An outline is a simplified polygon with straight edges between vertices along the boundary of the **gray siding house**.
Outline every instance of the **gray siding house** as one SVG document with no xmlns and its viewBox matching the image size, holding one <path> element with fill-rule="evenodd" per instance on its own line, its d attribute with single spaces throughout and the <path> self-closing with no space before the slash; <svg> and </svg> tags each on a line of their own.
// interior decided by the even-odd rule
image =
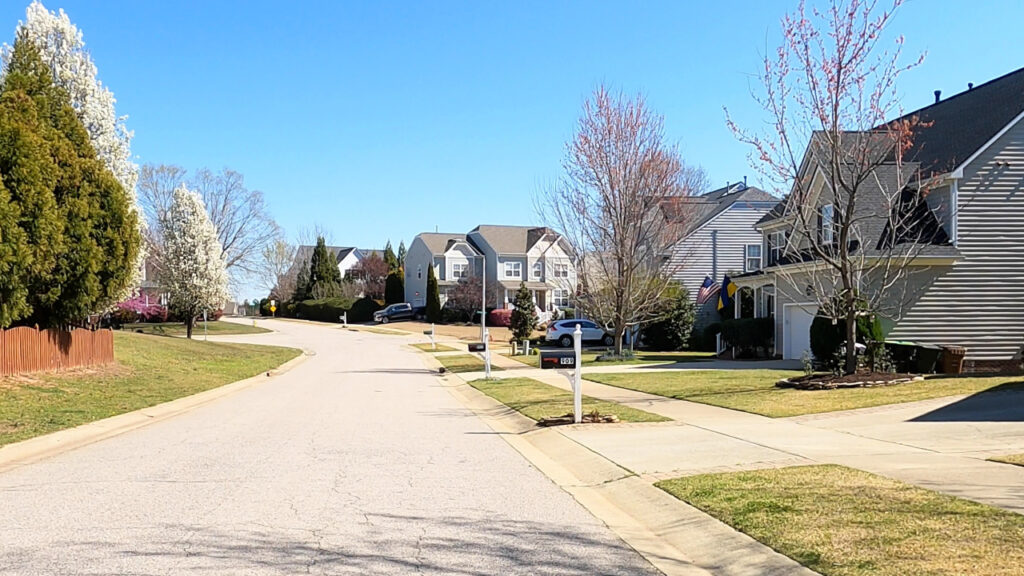
<svg viewBox="0 0 1024 576">
<path fill-rule="evenodd" d="M 445 303 L 448 291 L 463 277 L 485 274 L 487 289 L 487 308 L 508 308 L 514 298 L 514 293 L 523 282 L 530 290 L 543 318 L 561 308 L 569 306 L 576 281 L 576 273 L 564 241 L 555 231 L 542 227 L 480 225 L 466 234 L 454 233 L 420 233 L 411 243 L 404 262 L 406 300 L 416 306 L 425 306 L 428 267 L 433 267 L 437 278 L 441 305 Z"/>
<path fill-rule="evenodd" d="M 969 371 L 1020 367 L 1024 349 L 1024 68 L 904 116 L 921 120 L 905 158 L 919 168 L 916 176 L 931 184 L 926 200 L 929 214 L 924 225 L 937 229 L 912 263 L 913 271 L 897 289 L 908 297 L 899 314 L 887 319 L 887 338 L 941 345 L 958 345 L 967 348 L 966 364 Z M 799 274 L 790 274 L 784 281 L 778 270 L 807 264 L 786 262 L 778 242 L 787 232 L 787 212 L 796 209 L 783 202 L 757 224 L 764 236 L 764 271 L 740 277 L 736 283 L 754 289 L 757 299 L 769 303 L 759 315 L 774 314 L 776 328 L 775 353 L 786 358 L 800 358 L 809 345 L 808 327 L 817 309 L 800 290 Z M 881 173 L 880 182 L 894 176 Z M 818 202 L 827 202 L 827 191 Z"/>
<path fill-rule="evenodd" d="M 720 283 L 725 274 L 736 275 L 760 269 L 762 261 L 762 234 L 754 225 L 778 203 L 778 198 L 754 187 L 749 187 L 742 181 L 704 194 L 677 200 L 680 205 L 670 212 L 669 217 L 676 213 L 685 218 L 683 238 L 673 249 L 668 265 L 674 278 L 685 286 L 691 300 L 696 300 L 699 289 L 707 276 Z M 718 319 L 716 298 L 699 308 L 696 326 L 700 328 Z"/>
</svg>

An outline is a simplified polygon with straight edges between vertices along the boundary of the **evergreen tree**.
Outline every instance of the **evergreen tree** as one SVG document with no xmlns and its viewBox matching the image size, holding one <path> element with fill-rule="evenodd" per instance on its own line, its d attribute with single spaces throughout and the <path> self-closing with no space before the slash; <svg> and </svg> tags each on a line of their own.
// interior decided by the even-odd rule
<svg viewBox="0 0 1024 576">
<path fill-rule="evenodd" d="M 404 271 L 404 266 L 407 252 L 403 239 L 400 243 L 397 254 L 398 264 L 399 268 Z"/>
<path fill-rule="evenodd" d="M 386 244 L 384 251 L 384 260 L 387 264 L 389 273 L 393 272 L 400 267 L 399 262 L 391 246 L 390 239 Z"/>
<path fill-rule="evenodd" d="M 38 49 L 21 31 L 7 59 L 7 69 L 0 88 L 0 170 L 12 204 L 18 205 L 18 223 L 28 240 L 23 255 L 29 262 L 23 282 L 28 286 L 27 307 L 16 300 L 3 306 L 10 311 L 21 310 L 0 322 L 22 321 L 48 326 L 66 325 L 111 306 L 132 281 L 141 241 L 137 217 L 121 184 L 98 158 L 87 133 L 72 107 L 66 92 L 53 84 L 51 72 L 41 58 Z"/>
<path fill-rule="evenodd" d="M 336 260 L 327 247 L 323 236 L 317 238 L 317 243 L 310 260 L 308 290 L 307 296 L 322 292 L 329 292 L 331 288 L 340 286 L 341 277 Z"/>
<path fill-rule="evenodd" d="M 19 225 L 21 211 L 19 205 L 12 201 L 10 194 L 0 180 L 0 330 L 29 313 L 27 276 L 31 262 L 27 233 Z M 2 118 L 0 119 L 0 133 L 3 133 Z"/>
<path fill-rule="evenodd" d="M 403 302 L 405 297 L 404 290 L 404 275 L 401 269 L 390 272 L 386 278 L 385 285 L 385 300 L 386 304 L 398 303 Z"/>
<path fill-rule="evenodd" d="M 530 338 L 537 325 L 538 319 L 535 309 L 536 307 L 529 289 L 522 282 L 514 297 L 514 308 L 510 317 L 510 328 L 515 339 L 519 341 Z"/>
<path fill-rule="evenodd" d="M 674 284 L 666 291 L 664 315 L 658 320 L 646 326 L 643 330 L 644 344 L 653 350 L 666 351 L 674 351 L 681 350 L 688 344 L 696 316 L 696 305 L 691 301 L 686 289 L 678 284 Z"/>
<path fill-rule="evenodd" d="M 310 278 L 310 265 L 309 261 L 304 259 L 298 272 L 296 280 L 295 289 L 291 297 L 292 302 L 300 302 L 309 298 Z"/>
<path fill-rule="evenodd" d="M 427 290 L 426 299 L 426 312 L 427 320 L 432 323 L 440 322 L 441 318 L 441 308 L 438 285 L 433 266 L 428 266 Z"/>
</svg>

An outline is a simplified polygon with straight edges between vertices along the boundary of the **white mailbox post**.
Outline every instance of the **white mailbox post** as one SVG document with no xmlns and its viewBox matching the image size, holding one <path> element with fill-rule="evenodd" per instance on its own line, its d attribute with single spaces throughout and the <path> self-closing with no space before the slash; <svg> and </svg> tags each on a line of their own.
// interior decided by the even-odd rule
<svg viewBox="0 0 1024 576">
<path fill-rule="evenodd" d="M 581 372 L 581 347 L 582 333 L 580 324 L 577 324 L 573 333 L 574 339 L 575 364 L 573 378 L 574 408 L 574 423 L 581 423 L 582 419 L 582 395 Z"/>
</svg>

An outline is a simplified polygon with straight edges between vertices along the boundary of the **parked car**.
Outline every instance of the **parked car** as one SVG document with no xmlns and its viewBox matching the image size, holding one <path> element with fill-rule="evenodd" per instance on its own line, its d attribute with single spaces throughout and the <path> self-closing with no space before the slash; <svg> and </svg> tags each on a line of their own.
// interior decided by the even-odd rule
<svg viewBox="0 0 1024 576">
<path fill-rule="evenodd" d="M 553 322 L 549 325 L 544 339 L 549 342 L 556 342 L 561 346 L 567 348 L 573 346 L 573 335 L 576 325 L 580 325 L 583 342 L 598 342 L 609 347 L 614 344 L 614 337 L 594 322 L 584 319 L 566 319 Z"/>
<path fill-rule="evenodd" d="M 387 323 L 394 320 L 411 319 L 415 318 L 415 312 L 413 306 L 409 303 L 396 303 L 388 306 L 381 310 L 375 312 L 373 317 L 376 322 L 381 323 Z"/>
</svg>

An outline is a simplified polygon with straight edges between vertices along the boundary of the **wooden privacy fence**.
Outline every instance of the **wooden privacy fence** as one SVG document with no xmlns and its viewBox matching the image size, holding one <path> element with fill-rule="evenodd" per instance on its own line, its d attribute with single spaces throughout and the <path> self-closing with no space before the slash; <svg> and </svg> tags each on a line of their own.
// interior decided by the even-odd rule
<svg viewBox="0 0 1024 576">
<path fill-rule="evenodd" d="M 75 329 L 71 331 L 57 330 L 40 330 L 30 327 L 17 327 L 6 330 L 0 330 L 0 376 L 39 371 L 59 370 L 74 367 L 106 364 L 114 362 L 113 332 L 108 329 L 93 331 L 82 329 Z"/>
</svg>

